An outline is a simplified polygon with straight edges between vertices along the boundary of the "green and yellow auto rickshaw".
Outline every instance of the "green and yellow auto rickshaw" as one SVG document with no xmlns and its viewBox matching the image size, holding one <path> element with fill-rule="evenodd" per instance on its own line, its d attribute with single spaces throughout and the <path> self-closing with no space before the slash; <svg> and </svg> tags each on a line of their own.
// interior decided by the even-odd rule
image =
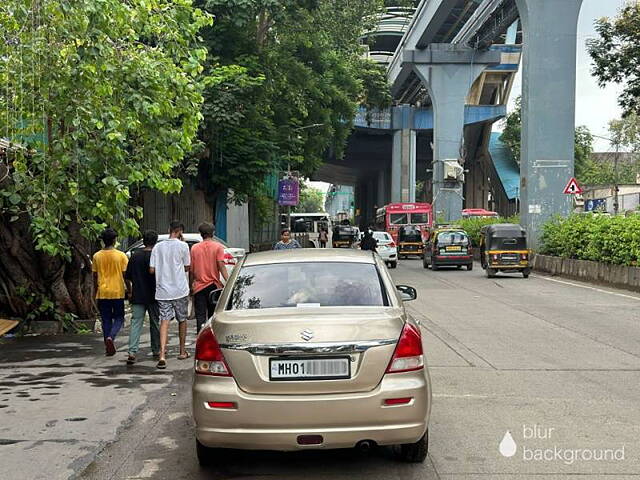
<svg viewBox="0 0 640 480">
<path fill-rule="evenodd" d="M 520 225 L 512 224 L 492 224 L 482 228 L 480 234 L 480 257 L 482 268 L 486 270 L 487 277 L 492 278 L 499 272 L 521 272 L 524 278 L 528 278 L 531 270 L 530 261 L 530 251 L 527 246 L 526 231 Z"/>
</svg>

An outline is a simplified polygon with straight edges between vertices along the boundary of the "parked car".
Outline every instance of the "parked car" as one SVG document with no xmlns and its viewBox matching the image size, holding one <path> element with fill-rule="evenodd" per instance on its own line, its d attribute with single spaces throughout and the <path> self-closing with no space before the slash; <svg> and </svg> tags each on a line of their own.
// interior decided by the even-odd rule
<svg viewBox="0 0 640 480">
<path fill-rule="evenodd" d="M 408 286 L 396 286 L 379 256 L 352 249 L 300 249 L 283 252 L 265 252 L 250 255 L 241 260 L 224 289 L 212 292 L 212 299 L 216 304 L 214 315 L 197 337 L 192 402 L 198 460 L 203 466 L 212 463 L 228 448 L 284 451 L 359 447 L 366 450 L 375 445 L 398 445 L 396 452 L 403 461 L 420 462 L 426 458 L 428 446 L 428 425 L 431 403 L 431 385 L 424 357 L 419 325 L 408 314 L 402 302 L 416 299 L 416 290 Z"/>
<path fill-rule="evenodd" d="M 245 256 L 246 252 L 244 248 L 234 248 L 230 247 L 222 240 L 214 236 L 214 240 L 222 244 L 225 248 L 225 255 L 224 259 L 227 270 L 230 274 L 237 262 Z M 190 248 L 197 243 L 201 242 L 203 237 L 198 233 L 183 233 L 183 238 Z M 136 242 L 125 252 L 128 257 L 130 257 L 134 251 L 144 248 L 143 241 L 140 240 Z M 169 234 L 161 234 L 158 238 L 158 242 L 166 241 L 169 237 Z"/>
</svg>

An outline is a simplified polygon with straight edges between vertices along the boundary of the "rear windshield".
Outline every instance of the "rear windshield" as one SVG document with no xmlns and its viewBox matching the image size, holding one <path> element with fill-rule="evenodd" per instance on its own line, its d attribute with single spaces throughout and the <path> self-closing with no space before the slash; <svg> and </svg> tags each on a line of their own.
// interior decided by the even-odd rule
<svg viewBox="0 0 640 480">
<path fill-rule="evenodd" d="M 390 214 L 389 216 L 389 220 L 390 224 L 400 225 L 404 225 L 408 224 L 408 214 L 404 213 L 400 213 L 402 214 Z"/>
<path fill-rule="evenodd" d="M 522 237 L 513 237 L 499 238 L 493 237 L 491 240 L 490 250 L 527 250 L 526 239 Z"/>
<path fill-rule="evenodd" d="M 437 245 L 467 245 L 469 242 L 468 236 L 463 232 L 441 232 L 437 237 Z"/>
<path fill-rule="evenodd" d="M 232 310 L 277 308 L 288 307 L 361 306 L 385 306 L 389 304 L 382 282 L 375 265 L 359 263 L 316 262 L 259 265 L 243 267 L 239 273 L 233 288 L 227 309 Z"/>
<path fill-rule="evenodd" d="M 428 224 L 428 213 L 412 213 L 411 216 L 411 223 L 414 224 Z"/>
</svg>

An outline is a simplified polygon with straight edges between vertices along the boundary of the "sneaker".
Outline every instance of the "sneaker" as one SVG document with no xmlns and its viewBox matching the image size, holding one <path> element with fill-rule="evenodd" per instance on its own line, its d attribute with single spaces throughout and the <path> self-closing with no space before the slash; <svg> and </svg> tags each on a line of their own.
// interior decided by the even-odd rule
<svg viewBox="0 0 640 480">
<path fill-rule="evenodd" d="M 115 355 L 116 351 L 116 347 L 115 346 L 112 338 L 111 337 L 107 337 L 105 341 L 106 351 L 107 356 L 111 356 Z"/>
</svg>

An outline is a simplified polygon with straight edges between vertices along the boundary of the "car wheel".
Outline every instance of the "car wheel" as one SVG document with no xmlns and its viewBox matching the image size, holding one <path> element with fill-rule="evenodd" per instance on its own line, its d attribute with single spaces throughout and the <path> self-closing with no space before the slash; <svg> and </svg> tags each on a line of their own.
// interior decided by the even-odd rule
<svg viewBox="0 0 640 480">
<path fill-rule="evenodd" d="M 522 272 L 524 278 L 528 278 L 530 274 L 530 270 L 528 269 L 524 269 Z"/>
<path fill-rule="evenodd" d="M 494 278 L 496 275 L 496 269 L 488 268 L 486 270 L 487 277 L 490 278 Z"/>
<path fill-rule="evenodd" d="M 436 262 L 432 262 L 431 264 L 431 268 L 433 272 L 434 271 L 438 270 L 439 267 L 434 263 Z"/>
<path fill-rule="evenodd" d="M 220 456 L 220 452 L 219 449 L 207 447 L 201 443 L 196 439 L 196 450 L 198 461 L 201 467 L 205 467 L 213 465 Z"/>
<path fill-rule="evenodd" d="M 467 265 L 467 269 L 468 271 L 472 271 L 473 269 L 473 263 Z"/>
<path fill-rule="evenodd" d="M 395 262 L 390 262 L 390 268 L 394 269 L 397 268 L 397 261 L 393 261 Z"/>
<path fill-rule="evenodd" d="M 410 463 L 421 463 L 426 459 L 428 452 L 428 430 L 419 441 L 415 443 L 405 444 L 400 445 L 397 455 L 399 460 Z"/>
</svg>

